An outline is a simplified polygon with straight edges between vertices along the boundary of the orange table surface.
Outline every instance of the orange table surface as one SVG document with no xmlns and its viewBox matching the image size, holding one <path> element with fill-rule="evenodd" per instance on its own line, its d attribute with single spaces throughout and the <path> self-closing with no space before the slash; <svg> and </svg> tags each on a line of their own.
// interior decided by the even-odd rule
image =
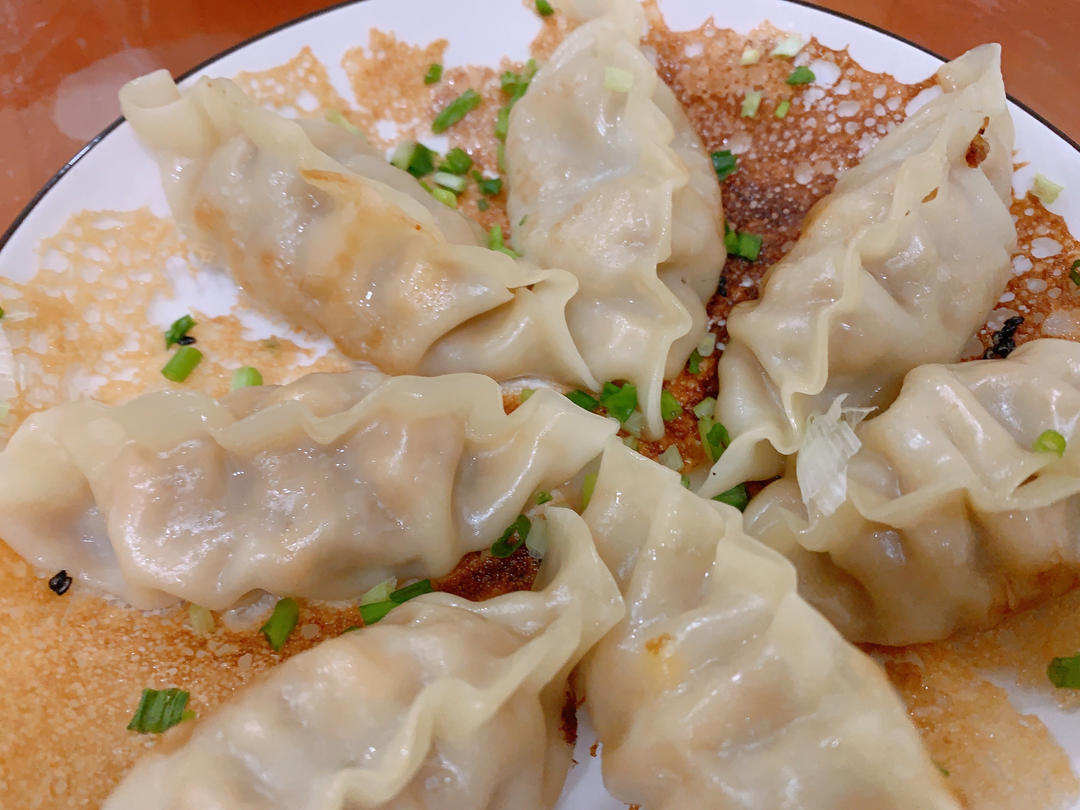
<svg viewBox="0 0 1080 810">
<path fill-rule="evenodd" d="M 322 0 L 264 0 L 242 3 L 216 0 L 82 0 L 9 0 L 0 11 L 0 206 L 0 231 L 10 222 L 57 169 L 119 114 L 115 91 L 131 77 L 162 66 L 177 74 L 264 30 L 333 3 Z M 1003 43 L 1006 85 L 1011 93 L 1076 140 L 1080 140 L 1080 70 L 1076 57 L 1076 32 L 1080 30 L 1080 4 L 1073 0 L 824 0 L 817 5 L 842 12 L 891 31 L 949 58 L 976 44 L 992 40 Z"/>
</svg>

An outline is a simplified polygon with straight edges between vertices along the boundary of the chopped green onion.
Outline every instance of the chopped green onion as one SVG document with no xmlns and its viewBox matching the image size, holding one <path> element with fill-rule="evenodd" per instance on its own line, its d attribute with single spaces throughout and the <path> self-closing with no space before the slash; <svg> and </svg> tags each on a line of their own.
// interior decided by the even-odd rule
<svg viewBox="0 0 1080 810">
<path fill-rule="evenodd" d="M 716 399 L 712 397 L 706 397 L 694 406 L 693 411 L 694 415 L 699 419 L 711 417 L 715 409 Z"/>
<path fill-rule="evenodd" d="M 680 477 L 680 481 L 682 486 L 687 489 L 691 489 L 691 481 L 688 475 L 682 474 Z"/>
<path fill-rule="evenodd" d="M 1066 440 L 1062 434 L 1054 430 L 1045 430 L 1038 436 L 1033 445 L 1033 451 L 1038 452 L 1052 452 L 1060 457 L 1064 455 L 1066 448 Z"/>
<path fill-rule="evenodd" d="M 464 191 L 467 183 L 467 179 L 459 175 L 441 171 L 437 171 L 431 178 L 433 182 L 437 185 L 459 194 Z"/>
<path fill-rule="evenodd" d="M 506 139 L 508 131 L 508 123 L 511 107 L 509 104 L 500 108 L 497 113 L 496 121 L 494 131 L 497 138 L 502 142 Z"/>
<path fill-rule="evenodd" d="M 1055 657 L 1048 666 L 1047 675 L 1051 683 L 1057 688 L 1080 689 L 1080 654 L 1069 657 Z"/>
<path fill-rule="evenodd" d="M 1069 274 L 1070 279 L 1078 286 L 1080 286 L 1080 259 L 1077 259 L 1072 263 Z"/>
<path fill-rule="evenodd" d="M 393 576 L 377 584 L 364 593 L 357 601 L 360 606 L 389 600 L 391 593 L 395 590 L 397 580 Z"/>
<path fill-rule="evenodd" d="M 699 373 L 702 357 L 695 347 L 688 360 L 687 367 L 688 372 L 695 375 Z"/>
<path fill-rule="evenodd" d="M 1058 198 L 1065 187 L 1052 181 L 1041 173 L 1036 173 L 1032 185 L 1032 193 L 1043 203 L 1047 205 L 1054 203 Z"/>
<path fill-rule="evenodd" d="M 465 175 L 472 166 L 474 162 L 467 152 L 459 147 L 455 147 L 446 154 L 445 162 L 438 168 L 442 172 L 447 172 L 457 175 Z"/>
<path fill-rule="evenodd" d="M 777 106 L 774 112 L 774 117 L 778 119 L 784 119 L 790 110 L 791 102 L 787 99 L 783 99 Z"/>
<path fill-rule="evenodd" d="M 429 65 L 423 80 L 425 84 L 433 84 L 439 82 L 441 79 L 443 71 L 443 66 L 438 63 L 433 63 Z"/>
<path fill-rule="evenodd" d="M 191 603 L 188 608 L 189 623 L 193 632 L 199 636 L 206 636 L 213 632 L 215 625 L 215 621 L 213 615 L 210 610 L 197 604 Z"/>
<path fill-rule="evenodd" d="M 745 232 L 738 232 L 727 228 L 724 239 L 726 248 L 729 254 L 752 261 L 756 260 L 759 256 L 762 244 L 762 235 Z"/>
<path fill-rule="evenodd" d="M 553 497 L 550 492 L 540 490 L 535 495 L 534 500 L 537 505 L 541 505 L 549 502 L 553 500 Z"/>
<path fill-rule="evenodd" d="M 526 402 L 535 392 L 535 389 L 527 388 L 522 388 L 519 393 L 519 402 L 522 403 Z"/>
<path fill-rule="evenodd" d="M 2 319 L 3 318 L 5 314 L 5 310 L 2 308 L 4 307 L 0 307 L 0 319 Z"/>
<path fill-rule="evenodd" d="M 696 348 L 700 356 L 705 357 L 711 356 L 714 352 L 716 347 L 716 334 L 711 332 L 706 332 L 699 341 Z"/>
<path fill-rule="evenodd" d="M 188 692 L 177 688 L 171 688 L 165 690 L 143 689 L 139 704 L 127 728 L 131 731 L 160 734 L 186 720 L 193 718 L 194 714 L 185 711 L 190 696 Z"/>
<path fill-rule="evenodd" d="M 501 192 L 502 184 L 502 177 L 487 178 L 478 171 L 473 170 L 472 174 L 481 192 L 489 196 L 493 196 L 497 195 Z"/>
<path fill-rule="evenodd" d="M 435 167 L 435 153 L 421 143 L 413 141 L 404 141 L 397 146 L 390 160 L 391 164 L 400 169 L 407 171 L 415 177 L 420 178 L 432 172 Z"/>
<path fill-rule="evenodd" d="M 461 120 L 471 111 L 481 104 L 482 98 L 475 90 L 470 88 L 447 105 L 436 117 L 432 123 L 432 132 L 438 134 L 442 133 Z"/>
<path fill-rule="evenodd" d="M 622 423 L 624 429 L 633 436 L 640 436 L 641 433 L 645 426 L 644 420 L 644 416 L 640 411 L 636 410 Z"/>
<path fill-rule="evenodd" d="M 737 169 L 737 157 L 729 150 L 711 152 L 712 165 L 719 181 L 723 181 Z"/>
<path fill-rule="evenodd" d="M 406 170 L 415 177 L 419 178 L 431 173 L 435 167 L 435 161 L 436 153 L 421 143 L 415 142 L 413 146 L 413 150 L 407 165 Z"/>
<path fill-rule="evenodd" d="M 505 173 L 507 169 L 505 154 L 505 144 L 501 141 L 497 144 L 496 153 L 496 165 L 498 170 Z"/>
<path fill-rule="evenodd" d="M 166 378 L 174 382 L 184 382 L 204 357 L 200 351 L 191 346 L 181 346 L 166 363 L 161 372 Z"/>
<path fill-rule="evenodd" d="M 398 603 L 387 599 L 383 601 L 366 604 L 359 606 L 359 612 L 364 625 L 365 626 L 373 624 L 377 622 L 387 615 L 393 608 L 397 607 Z"/>
<path fill-rule="evenodd" d="M 950 772 L 945 767 L 935 760 L 933 760 L 934 764 L 945 777 L 950 777 Z"/>
<path fill-rule="evenodd" d="M 500 225 L 493 225 L 489 231 L 488 236 L 488 248 L 497 251 L 504 253 L 514 258 L 519 258 L 521 255 L 505 244 L 502 230 Z"/>
<path fill-rule="evenodd" d="M 491 547 L 490 551 L 493 557 L 504 558 L 511 556 L 527 539 L 531 528 L 531 521 L 525 515 L 519 515 L 517 519 L 511 524 Z"/>
<path fill-rule="evenodd" d="M 747 66 L 755 64 L 759 62 L 761 56 L 761 52 L 754 48 L 748 47 L 743 50 L 740 59 L 740 65 Z"/>
<path fill-rule="evenodd" d="M 771 57 L 794 57 L 803 47 L 805 43 L 799 36 L 789 36 L 779 42 L 771 53 Z"/>
<path fill-rule="evenodd" d="M 325 113 L 325 117 L 327 121 L 341 127 L 351 134 L 359 136 L 363 136 L 361 130 L 354 124 L 345 117 L 343 113 L 335 109 L 328 109 Z"/>
<path fill-rule="evenodd" d="M 710 417 L 701 417 L 698 423 L 699 436 L 706 453 L 713 463 L 719 458 L 730 443 L 730 437 L 725 427 Z"/>
<path fill-rule="evenodd" d="M 166 349 L 180 341 L 196 324 L 192 317 L 187 313 L 173 322 L 165 334 Z"/>
<path fill-rule="evenodd" d="M 449 189 L 438 187 L 433 188 L 429 187 L 428 190 L 432 197 L 441 202 L 448 207 L 453 208 L 457 208 L 457 197 L 455 193 Z"/>
<path fill-rule="evenodd" d="M 585 392 L 580 390 L 575 390 L 566 394 L 567 398 L 576 405 L 588 411 L 595 411 L 600 405 L 599 401 Z"/>
<path fill-rule="evenodd" d="M 525 94 L 538 68 L 538 63 L 533 59 L 529 59 L 521 73 L 506 71 L 500 76 L 500 84 L 502 91 L 510 97 L 508 108 Z"/>
<path fill-rule="evenodd" d="M 583 510 L 587 508 L 595 490 L 598 474 L 594 472 L 584 475 L 582 491 L 582 502 L 581 507 Z"/>
<path fill-rule="evenodd" d="M 757 91 L 747 91 L 742 102 L 740 114 L 743 117 L 747 117 L 752 118 L 756 116 L 762 99 L 762 94 Z"/>
<path fill-rule="evenodd" d="M 545 17 L 549 16 L 554 13 L 554 9 L 548 1 L 549 0 L 536 0 L 536 9 L 540 16 Z"/>
<path fill-rule="evenodd" d="M 744 483 L 736 486 L 718 495 L 714 496 L 713 500 L 727 504 L 740 510 L 744 511 L 749 501 L 749 496 Z"/>
<path fill-rule="evenodd" d="M 789 85 L 803 85 L 808 84 L 814 81 L 816 77 L 812 70 L 806 66 L 800 65 L 793 70 L 791 74 L 787 77 L 786 82 Z"/>
<path fill-rule="evenodd" d="M 265 635 L 272 648 L 276 651 L 280 651 L 297 624 L 299 616 L 299 610 L 297 602 L 289 596 L 278 600 L 271 615 L 264 625 L 259 630 Z"/>
<path fill-rule="evenodd" d="M 490 205 L 485 198 L 479 198 L 476 203 L 477 209 L 482 212 L 489 210 Z"/>
<path fill-rule="evenodd" d="M 612 66 L 606 66 L 604 69 L 603 85 L 605 89 L 616 92 L 627 93 L 633 88 L 633 74 L 626 70 Z"/>
<path fill-rule="evenodd" d="M 663 465 L 675 471 L 681 470 L 684 462 L 677 446 L 673 444 L 668 446 L 660 455 L 657 459 Z"/>
<path fill-rule="evenodd" d="M 630 383 L 625 383 L 621 387 L 611 382 L 605 382 L 600 397 L 600 404 L 614 417 L 621 423 L 625 422 L 637 407 L 637 397 L 636 386 Z"/>
<path fill-rule="evenodd" d="M 430 579 L 423 579 L 416 582 L 391 592 L 389 596 L 390 601 L 400 604 L 427 593 L 431 593 L 433 589 Z"/>
<path fill-rule="evenodd" d="M 256 369 L 250 366 L 246 366 L 235 370 L 231 379 L 230 390 L 235 390 L 246 387 L 259 386 L 263 385 L 263 378 L 260 372 Z"/>
<path fill-rule="evenodd" d="M 639 446 L 639 437 L 631 435 L 622 437 L 623 444 L 628 447 L 632 450 L 637 450 Z"/>
<path fill-rule="evenodd" d="M 670 421 L 677 418 L 682 415 L 683 409 L 681 405 L 670 391 L 663 389 L 661 395 L 661 414 L 663 421 Z"/>
</svg>

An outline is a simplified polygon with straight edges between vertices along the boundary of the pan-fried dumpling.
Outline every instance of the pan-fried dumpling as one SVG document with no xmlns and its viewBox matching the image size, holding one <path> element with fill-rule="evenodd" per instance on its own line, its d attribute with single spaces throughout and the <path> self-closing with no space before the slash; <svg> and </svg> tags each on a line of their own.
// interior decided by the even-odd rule
<svg viewBox="0 0 1080 810">
<path fill-rule="evenodd" d="M 213 609 L 225 609 L 253 590 L 322 599 L 352 599 L 386 578 L 428 577 L 447 573 L 465 553 L 493 544 L 537 489 L 552 489 L 574 477 L 615 431 L 614 421 L 588 413 L 551 390 L 540 390 L 510 415 L 506 415 L 497 383 L 476 374 L 387 378 L 375 371 L 310 375 L 289 386 L 240 389 L 219 402 L 202 393 L 178 390 L 148 394 L 116 408 L 89 401 L 73 402 L 33 415 L 20 427 L 0 456 L 0 537 L 26 559 L 52 572 L 61 568 L 140 607 L 151 608 L 184 599 Z"/>
<path fill-rule="evenodd" d="M 678 476 L 615 442 L 605 452 L 592 498 L 584 514 L 602 558 L 615 575 L 627 604 L 627 615 L 583 661 L 586 703 L 602 746 L 604 783 L 619 800 L 655 810 L 715 807 L 766 810 L 797 807 L 803 810 L 958 810 L 898 698 L 875 663 L 841 638 L 826 620 L 796 594 L 795 570 L 781 557 L 742 533 L 740 514 L 734 508 L 702 499 L 681 487 Z"/>
<path fill-rule="evenodd" d="M 794 475 L 771 484 L 751 502 L 746 513 L 747 531 L 792 559 L 799 571 L 800 589 L 849 639 L 901 645 L 944 638 L 958 628 L 985 626 L 1039 597 L 1074 584 L 1080 576 L 1080 343 L 1046 339 L 1025 344 L 1006 359 L 921 367 L 908 374 L 899 397 L 888 410 L 856 427 L 862 446 L 848 463 L 845 500 L 833 514 L 809 516 Z M 1063 455 L 1033 449 L 1038 438 L 1050 429 L 1066 440 Z"/>
<path fill-rule="evenodd" d="M 736 306 L 726 324 L 731 339 L 720 361 L 716 419 L 726 426 L 734 440 L 713 469 L 701 494 L 712 496 L 746 480 L 764 479 L 780 472 L 780 457 L 798 450 L 810 415 L 826 412 L 837 397 L 846 394 L 846 407 L 884 407 L 896 396 L 905 373 L 919 364 L 955 361 L 996 302 L 1009 276 L 1015 229 L 1010 215 L 1013 132 L 1000 72 L 1000 47 L 986 44 L 941 67 L 936 76 L 945 93 L 925 105 L 868 152 L 860 164 L 842 174 L 833 192 L 814 207 L 793 250 L 766 274 L 760 299 Z"/>
<path fill-rule="evenodd" d="M 567 509 L 547 509 L 549 548 L 533 592 L 515 592 L 477 604 L 446 594 L 426 594 L 392 610 L 379 624 L 342 635 L 286 661 L 195 725 L 188 740 L 171 753 L 151 753 L 139 762 L 104 805 L 106 810 L 302 810 L 359 810 L 365 808 L 452 810 L 540 810 L 553 806 L 564 783 L 572 751 L 561 733 L 561 712 L 568 699 L 566 676 L 587 649 L 622 616 L 624 608 L 617 588 L 597 555 L 582 519 Z"/>
<path fill-rule="evenodd" d="M 228 79 L 203 79 L 182 94 L 164 70 L 128 82 L 120 93 L 122 109 L 138 136 L 157 159 L 172 212 L 192 240 L 223 263 L 249 293 L 296 324 L 326 332 L 347 355 L 371 362 L 390 374 L 474 371 L 505 379 L 527 375 L 595 387 L 596 381 L 583 362 L 566 325 L 565 305 L 578 288 L 575 278 L 563 270 L 543 270 L 481 246 L 468 219 L 431 198 L 411 176 L 379 159 L 363 139 L 325 122 L 294 122 L 259 107 Z"/>
<path fill-rule="evenodd" d="M 581 288 L 566 307 L 570 329 L 592 372 L 601 380 L 629 380 L 637 385 L 650 436 L 663 435 L 660 400 L 662 381 L 676 375 L 705 331 L 705 304 L 715 292 L 726 254 L 723 242 L 720 190 L 700 141 L 675 98 L 638 45 L 644 26 L 643 10 L 635 0 L 607 3 L 606 13 L 574 30 L 540 69 L 510 115 L 506 147 L 509 191 L 508 204 L 514 246 L 527 258 L 543 266 L 566 268 L 577 276 Z"/>
</svg>

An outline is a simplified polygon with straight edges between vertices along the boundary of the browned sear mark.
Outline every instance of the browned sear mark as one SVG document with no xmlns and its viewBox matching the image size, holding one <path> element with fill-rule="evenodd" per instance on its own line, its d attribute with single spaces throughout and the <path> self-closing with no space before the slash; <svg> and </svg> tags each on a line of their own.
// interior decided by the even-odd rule
<svg viewBox="0 0 1080 810">
<path fill-rule="evenodd" d="M 978 167 L 986 158 L 989 152 L 989 142 L 983 137 L 990 120 L 986 117 L 982 126 L 972 140 L 966 153 L 965 158 L 968 166 L 972 168 Z"/>
</svg>

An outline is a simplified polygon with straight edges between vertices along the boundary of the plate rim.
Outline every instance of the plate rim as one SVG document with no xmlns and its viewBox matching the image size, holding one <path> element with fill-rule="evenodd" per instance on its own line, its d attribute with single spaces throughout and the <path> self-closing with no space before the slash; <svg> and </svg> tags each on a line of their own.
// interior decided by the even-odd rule
<svg viewBox="0 0 1080 810">
<path fill-rule="evenodd" d="M 15 234 L 34 210 L 67 173 L 126 120 L 122 114 L 95 135 L 70 158 L 41 186 L 0 235 L 0 254 Z M 210 56 L 176 77 L 178 83 L 205 69 L 214 63 L 241 49 L 308 20 L 352 6 L 367 2 L 367 0 L 340 0 L 323 8 L 313 10 L 270 27 Z M 949 60 L 930 48 L 875 24 L 861 20 L 848 13 L 819 6 L 810 0 L 779 0 L 784 3 L 806 8 L 852 23 L 910 46 L 943 63 Z M 1007 99 L 1048 129 L 1080 155 L 1080 143 L 1026 103 L 1007 92 Z"/>
</svg>

